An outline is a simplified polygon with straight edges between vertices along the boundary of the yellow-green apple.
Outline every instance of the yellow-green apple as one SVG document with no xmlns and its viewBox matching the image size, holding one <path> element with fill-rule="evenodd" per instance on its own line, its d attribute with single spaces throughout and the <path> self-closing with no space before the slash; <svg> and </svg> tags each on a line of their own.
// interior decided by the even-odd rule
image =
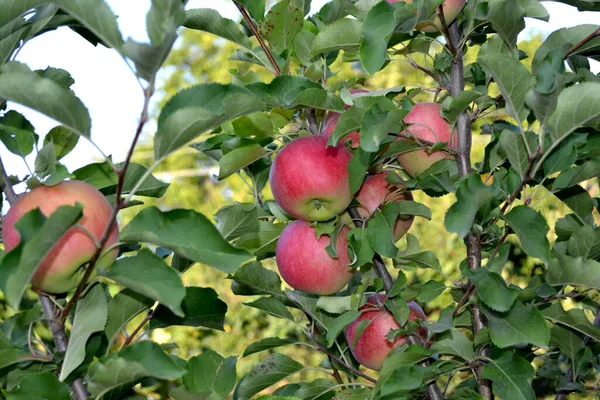
<svg viewBox="0 0 600 400">
<path fill-rule="evenodd" d="M 404 118 L 404 123 L 408 125 L 407 130 L 402 131 L 400 135 L 404 137 L 411 137 L 432 143 L 443 142 L 447 143 L 448 148 L 454 148 L 456 133 L 451 128 L 447 120 L 440 115 L 441 106 L 436 103 L 417 103 L 412 109 Z M 433 164 L 438 161 L 445 158 L 453 158 L 450 154 L 440 150 L 429 152 L 424 149 L 419 149 L 398 155 L 398 159 L 401 165 L 408 174 L 412 176 L 423 173 L 427 169 Z M 412 141 L 412 139 L 404 139 L 400 138 L 397 140 L 403 140 Z"/>
<path fill-rule="evenodd" d="M 357 209 L 362 219 L 368 218 L 381 208 L 386 204 L 391 202 L 412 201 L 413 197 L 411 193 L 402 190 L 404 186 L 398 185 L 392 185 L 385 179 L 389 172 L 384 170 L 384 172 L 371 175 L 366 178 L 356 195 L 356 199 L 360 205 Z M 398 218 L 393 229 L 393 237 L 395 242 L 402 238 L 410 228 L 415 217 L 404 218 Z"/>
<path fill-rule="evenodd" d="M 466 0 L 446 0 L 442 5 L 444 13 L 444 18 L 447 25 L 450 25 L 458 16 L 466 4 Z M 442 26 L 439 14 L 439 9 L 436 9 L 436 16 L 433 21 L 426 22 L 424 21 L 416 25 L 415 29 L 428 33 L 442 31 Z M 387 0 L 388 3 L 401 2 L 412 4 L 414 0 Z"/>
<path fill-rule="evenodd" d="M 326 251 L 331 242 L 329 236 L 323 235 L 317 240 L 315 228 L 305 221 L 297 220 L 286 226 L 279 239 L 276 248 L 276 261 L 280 274 L 285 282 L 294 289 L 313 294 L 322 295 L 329 295 L 337 292 L 347 285 L 354 273 L 354 269 L 350 268 L 351 263 L 347 249 L 347 236 L 350 228 L 344 226 L 337 237 L 335 247 L 338 257 L 333 259 Z"/>
<path fill-rule="evenodd" d="M 320 221 L 329 220 L 347 208 L 352 199 L 350 195 L 348 165 L 353 155 L 340 143 L 336 146 L 327 147 L 327 138 L 323 136 L 311 136 L 296 139 L 285 146 L 276 156 L 270 171 L 270 184 L 275 200 L 284 210 L 296 218 L 307 221 Z"/>
<path fill-rule="evenodd" d="M 112 211 L 112 207 L 106 198 L 95 187 L 80 181 L 65 181 L 53 186 L 38 186 L 20 198 L 9 210 L 4 220 L 3 234 L 5 247 L 8 252 L 20 243 L 20 235 L 14 225 L 24 214 L 38 207 L 43 214 L 48 217 L 60 206 L 80 203 L 83 207 L 83 215 L 77 225 L 84 227 L 88 234 L 76 225 L 68 230 L 56 243 L 40 264 L 32 278 L 32 284 L 43 291 L 50 293 L 64 293 L 76 287 L 83 276 L 84 270 L 80 267 L 91 260 L 97 248 L 94 240 L 87 235 L 91 234 L 98 242 L 109 222 Z M 98 265 L 106 267 L 110 266 L 117 256 L 119 250 L 115 249 L 98 260 Z M 107 238 L 106 247 L 110 246 L 118 241 L 119 232 L 116 223 Z"/>
<path fill-rule="evenodd" d="M 354 357 L 359 363 L 368 368 L 375 370 L 380 370 L 386 357 L 394 347 L 400 346 L 405 343 L 405 336 L 401 335 L 397 336 L 391 343 L 386 336 L 391 330 L 396 330 L 401 328 L 400 324 L 395 320 L 391 312 L 384 308 L 384 303 L 387 297 L 382 294 L 367 294 L 367 303 L 358 310 L 362 312 L 359 317 L 345 328 L 345 336 L 351 351 Z M 409 322 L 416 319 L 425 320 L 426 316 L 421 308 L 414 302 L 407 302 L 410 310 L 409 317 Z M 371 321 L 365 329 L 356 341 L 356 331 L 359 323 L 363 321 Z M 417 334 L 425 339 L 427 332 L 425 328 L 417 328 Z"/>
<path fill-rule="evenodd" d="M 334 130 L 341 115 L 341 113 L 333 112 L 328 112 L 324 125 L 323 132 L 322 134 L 327 137 L 331 136 Z M 358 148 L 360 144 L 360 136 L 358 131 L 354 131 L 343 137 L 343 142 L 349 142 L 352 148 Z M 370 91 L 363 89 L 354 89 L 350 90 L 350 94 L 363 93 L 367 93 Z M 344 110 L 351 107 L 348 105 L 344 105 Z"/>
</svg>

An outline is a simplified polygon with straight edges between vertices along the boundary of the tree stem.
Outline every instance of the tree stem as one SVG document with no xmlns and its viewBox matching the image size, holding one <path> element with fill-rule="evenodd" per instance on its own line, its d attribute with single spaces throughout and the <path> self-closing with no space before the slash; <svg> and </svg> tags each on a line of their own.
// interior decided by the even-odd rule
<svg viewBox="0 0 600 400">
<path fill-rule="evenodd" d="M 471 123 L 464 110 L 459 116 L 457 123 L 457 148 L 456 159 L 460 176 L 464 177 L 471 173 L 471 163 L 470 156 L 472 140 Z M 451 64 L 451 78 L 449 87 L 451 95 L 455 97 L 464 90 L 464 69 L 462 48 L 459 48 L 462 36 L 456 21 L 448 27 L 448 38 L 455 55 Z M 467 257 L 468 267 L 472 270 L 479 268 L 481 265 L 481 244 L 478 237 L 470 231 L 465 240 L 467 248 Z M 483 398 L 491 400 L 493 397 L 491 382 L 482 376 L 483 367 L 483 363 L 478 363 L 475 368 L 475 372 L 478 382 L 479 393 Z M 474 334 L 477 334 L 485 325 L 485 320 L 477 303 L 471 306 L 472 321 Z M 478 349 L 478 355 L 481 357 L 487 357 L 490 350 L 486 347 Z"/>
</svg>

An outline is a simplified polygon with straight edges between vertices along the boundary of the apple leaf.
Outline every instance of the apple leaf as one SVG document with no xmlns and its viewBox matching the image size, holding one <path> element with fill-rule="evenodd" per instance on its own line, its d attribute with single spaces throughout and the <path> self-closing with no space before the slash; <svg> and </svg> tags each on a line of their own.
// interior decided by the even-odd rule
<svg viewBox="0 0 600 400">
<path fill-rule="evenodd" d="M 244 234 L 236 241 L 236 247 L 247 250 L 258 256 L 275 252 L 277 241 L 286 224 L 282 223 L 275 223 L 264 221 L 259 221 L 258 229 L 254 232 Z"/>
<path fill-rule="evenodd" d="M 471 342 L 464 333 L 456 329 L 452 329 L 435 338 L 436 340 L 431 347 L 431 350 L 437 353 L 453 355 L 460 357 L 467 361 L 472 361 L 475 357 L 473 342 Z"/>
<path fill-rule="evenodd" d="M 227 306 L 223 301 L 218 298 L 218 294 L 211 288 L 194 287 L 188 286 L 185 291 L 185 296 L 181 304 L 181 308 L 185 317 L 179 317 L 172 312 L 169 308 L 159 305 L 155 311 L 153 317 L 150 322 L 150 329 L 169 327 L 167 326 L 183 326 L 204 327 L 224 331 L 223 327 Z"/>
<path fill-rule="evenodd" d="M 524 141 L 523 136 L 512 130 L 508 129 L 504 129 L 501 134 L 499 144 L 506 154 L 511 165 L 519 174 L 522 180 L 525 178 L 525 174 L 528 168 L 530 161 Z"/>
<path fill-rule="evenodd" d="M 532 60 L 532 69 L 537 70 L 543 62 L 547 55 L 554 49 L 561 49 L 565 51 L 589 36 L 600 27 L 600 25 L 586 24 L 571 27 L 559 29 L 551 33 L 537 50 Z M 600 45 L 600 38 L 596 37 L 574 50 L 571 55 L 575 55 L 585 53 L 591 49 L 596 48 Z M 599 9 L 595 11 L 600 11 L 600 7 Z"/>
<path fill-rule="evenodd" d="M 362 27 L 360 22 L 354 19 L 343 18 L 333 22 L 322 29 L 317 35 L 313 43 L 311 54 L 314 56 L 322 53 L 326 53 L 335 50 L 354 51 L 359 48 L 362 38 Z"/>
<path fill-rule="evenodd" d="M 162 258 L 154 254 L 147 249 L 143 249 L 134 256 L 120 258 L 112 265 L 108 271 L 100 271 L 101 275 L 160 303 L 166 306 L 178 316 L 183 317 L 183 312 L 181 308 L 181 303 L 185 295 L 185 289 L 181 280 L 177 272 L 169 267 Z"/>
<path fill-rule="evenodd" d="M 108 316 L 105 329 L 104 331 L 109 343 L 109 349 L 118 332 L 124 328 L 127 323 L 138 314 L 150 308 L 155 302 L 155 301 L 136 292 L 130 289 L 125 289 L 115 295 L 108 303 Z"/>
<path fill-rule="evenodd" d="M 282 298 L 284 297 L 281 288 L 281 281 L 278 274 L 275 272 L 264 268 L 260 262 L 251 262 L 244 265 L 237 270 L 233 276 L 232 279 L 237 283 L 244 286 L 249 293 L 235 293 L 238 294 L 250 294 L 254 295 L 259 294 L 266 294 Z"/>
<path fill-rule="evenodd" d="M 166 41 L 172 40 L 168 38 L 176 34 L 176 30 L 182 25 L 186 17 L 184 9 L 184 3 L 178 1 L 166 0 L 153 0 L 151 7 L 146 16 L 146 29 L 152 46 L 159 47 Z"/>
<path fill-rule="evenodd" d="M 268 298 L 261 298 L 252 302 L 248 303 L 244 303 L 244 305 L 259 309 L 264 311 L 273 316 L 280 318 L 286 319 L 293 322 L 295 321 L 293 316 L 283 303 L 283 302 L 274 297 L 270 297 Z"/>
<path fill-rule="evenodd" d="M 531 386 L 532 379 L 535 374 L 535 369 L 528 361 L 516 355 L 510 350 L 505 350 L 499 358 L 492 359 L 483 368 L 483 377 L 493 381 L 496 394 L 503 400 L 535 400 L 536 396 Z"/>
<path fill-rule="evenodd" d="M 59 382 L 59 381 L 55 374 L 51 372 L 44 372 L 23 377 L 18 386 L 12 390 L 5 392 L 7 400 L 24 400 L 28 399 L 45 400 L 70 400 L 70 391 L 68 386 L 64 383 Z"/>
<path fill-rule="evenodd" d="M 185 10 L 185 21 L 183 24 L 186 28 L 208 32 L 237 44 L 247 49 L 251 50 L 252 46 L 249 40 L 241 30 L 237 23 L 230 19 L 222 17 L 215 9 L 203 8 L 198 9 Z"/>
<path fill-rule="evenodd" d="M 549 228 L 545 219 L 540 213 L 527 206 L 518 206 L 513 208 L 510 212 L 503 217 L 510 227 L 518 236 L 524 249 L 530 256 L 540 258 L 546 264 L 548 263 L 550 250 L 550 246 L 546 236 Z"/>
<path fill-rule="evenodd" d="M 59 377 L 60 381 L 64 381 L 69 375 L 73 371 L 83 362 L 86 356 L 86 343 L 92 334 L 103 330 L 107 321 L 108 306 L 105 288 L 103 285 L 96 285 L 82 298 L 77 303 L 71 334 Z"/>
<path fill-rule="evenodd" d="M 394 30 L 395 25 L 394 8 L 387 2 L 380 2 L 371 8 L 363 21 L 362 30 L 364 37 L 361 42 L 360 47 L 360 58 L 363 65 L 368 72 L 372 75 L 381 69 L 387 58 L 387 47 L 389 39 Z"/>
<path fill-rule="evenodd" d="M 217 222 L 216 226 L 226 240 L 232 240 L 237 238 L 244 234 L 254 232 L 258 230 L 258 209 L 256 203 L 235 203 L 227 205 L 219 210 L 215 215 L 215 218 Z"/>
<path fill-rule="evenodd" d="M 13 346 L 10 341 L 5 335 L 4 333 L 0 333 L 0 368 L 4 368 L 9 366 L 15 364 L 23 362 L 30 360 L 35 360 L 36 357 L 29 352 Z"/>
<path fill-rule="evenodd" d="M 279 353 L 275 353 L 270 355 L 260 363 L 254 367 L 250 373 L 243 377 L 236 389 L 234 397 L 240 400 L 248 400 L 264 389 L 274 384 L 303 369 L 303 365 L 289 357 Z"/>
<path fill-rule="evenodd" d="M 526 14 L 524 9 L 520 5 L 518 0 L 490 0 L 488 6 L 489 8 L 487 18 L 495 29 L 506 43 L 506 44 L 512 48 L 516 45 L 518 35 L 525 27 L 525 23 L 524 18 Z"/>
<path fill-rule="evenodd" d="M 501 348 L 509 347 L 527 343 L 540 347 L 547 347 L 550 339 L 550 332 L 547 324 L 539 310 L 533 305 L 516 302 L 512 308 L 506 313 L 497 313 L 490 309 L 484 307 L 483 310 L 489 322 L 489 327 L 492 340 L 495 345 Z"/>
<path fill-rule="evenodd" d="M 301 31 L 304 21 L 304 0 L 282 0 L 272 6 L 260 26 L 261 33 L 267 40 L 275 53 L 280 54 L 290 47 L 293 42 L 294 37 Z"/>
<path fill-rule="evenodd" d="M 58 121 L 81 136 L 90 138 L 91 126 L 91 121 L 89 113 L 86 107 L 72 91 L 62 87 L 52 80 L 48 78 L 41 77 L 23 64 L 16 62 L 9 62 L 0 68 L 0 99 L 8 100 L 30 108 Z M 23 90 L 26 86 L 27 90 Z"/>
<path fill-rule="evenodd" d="M 578 352 L 585 347 L 584 341 L 581 337 L 570 330 L 562 327 L 559 325 L 554 325 L 551 329 L 551 336 L 550 343 L 556 345 L 560 348 L 561 352 L 568 356 L 573 360 L 574 360 Z"/>
<path fill-rule="evenodd" d="M 213 392 L 219 395 L 220 398 L 226 398 L 229 393 L 233 390 L 236 380 L 236 370 L 237 356 L 225 358 L 211 350 L 205 350 L 200 355 L 190 358 L 186 364 L 185 373 L 182 378 L 183 383 L 188 390 L 195 393 L 202 393 Z"/>
<path fill-rule="evenodd" d="M 343 331 L 345 327 L 351 323 L 359 317 L 361 313 L 356 310 L 348 310 L 333 320 L 329 326 L 326 337 L 327 341 L 327 348 L 331 347 L 335 341 L 338 335 Z"/>
<path fill-rule="evenodd" d="M 549 284 L 555 286 L 562 286 L 566 285 L 581 286 L 600 290 L 600 263 L 596 261 L 579 257 L 572 257 L 560 254 L 554 254 L 548 265 L 548 269 L 546 273 L 546 279 Z"/>
<path fill-rule="evenodd" d="M 23 115 L 15 111 L 11 110 L 0 117 L 0 140 L 11 153 L 23 157 L 29 155 L 33 150 L 34 146 L 37 141 L 38 137 L 35 133 L 35 128 Z"/>
<path fill-rule="evenodd" d="M 138 341 L 116 352 L 102 358 L 90 366 L 87 377 L 88 389 L 94 398 L 99 398 L 110 391 L 135 382 L 144 377 L 153 377 L 158 379 L 171 380 L 182 377 L 186 371 L 180 366 L 168 355 L 164 351 L 159 344 L 151 341 Z"/>
<path fill-rule="evenodd" d="M 213 224 L 203 215 L 192 210 L 177 209 L 165 212 L 161 212 L 157 207 L 149 207 L 138 213 L 130 223 L 121 232 L 121 241 L 137 241 L 146 242 L 165 247 L 188 259 L 204 263 L 228 273 L 234 272 L 240 264 L 250 259 L 251 255 L 247 251 L 234 248 L 224 239 Z"/>
<path fill-rule="evenodd" d="M 239 147 L 232 150 L 219 159 L 219 165 L 220 167 L 218 179 L 223 180 L 236 172 L 258 160 L 267 154 L 267 152 L 263 147 L 258 144 L 250 144 L 250 145 Z"/>
<path fill-rule="evenodd" d="M 506 283 L 500 274 L 490 271 L 485 268 L 478 268 L 472 271 L 465 268 L 462 273 L 469 278 L 476 287 L 478 295 L 488 307 L 496 311 L 505 312 L 511 309 L 519 293 L 519 289 L 512 287 L 507 287 Z"/>
<path fill-rule="evenodd" d="M 251 344 L 247 346 L 242 356 L 242 357 L 246 357 L 253 354 L 264 351 L 269 350 L 286 345 L 295 343 L 295 341 L 291 339 L 283 339 L 275 337 L 270 338 L 266 338 L 259 341 Z"/>
</svg>

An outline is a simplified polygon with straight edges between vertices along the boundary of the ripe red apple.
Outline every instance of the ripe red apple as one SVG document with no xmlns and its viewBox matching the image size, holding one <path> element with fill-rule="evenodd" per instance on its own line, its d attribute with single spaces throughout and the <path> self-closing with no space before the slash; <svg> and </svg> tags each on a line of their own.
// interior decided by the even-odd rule
<svg viewBox="0 0 600 400">
<path fill-rule="evenodd" d="M 347 249 L 347 235 L 350 230 L 347 226 L 343 227 L 336 240 L 336 250 L 339 258 L 331 258 L 326 249 L 331 243 L 329 236 L 323 235 L 318 239 L 314 228 L 304 221 L 297 220 L 286 226 L 279 239 L 276 248 L 276 262 L 280 273 L 285 282 L 293 288 L 308 293 L 320 295 L 329 295 L 337 292 L 347 285 L 354 273 L 354 269 L 350 268 L 351 263 Z"/>
<path fill-rule="evenodd" d="M 440 116 L 441 105 L 434 103 L 417 103 L 413 108 L 404 118 L 404 123 L 410 125 L 407 129 L 411 132 L 403 131 L 400 134 L 408 137 L 413 136 L 420 140 L 431 142 L 431 143 L 444 142 L 448 143 L 448 148 L 453 148 L 456 134 L 451 128 L 447 120 Z M 438 161 L 445 158 L 452 158 L 452 156 L 446 152 L 440 150 L 429 153 L 424 149 L 419 149 L 398 155 L 398 160 L 407 173 L 412 176 L 423 173 L 427 169 L 433 164 Z M 397 139 L 400 140 L 412 140 L 410 139 Z"/>
<path fill-rule="evenodd" d="M 82 226 L 99 241 L 109 221 L 112 211 L 112 207 L 106 198 L 99 191 L 89 184 L 79 181 L 65 181 L 53 186 L 39 186 L 23 196 L 11 207 L 5 217 L 3 231 L 5 248 L 8 252 L 20 243 L 20 234 L 13 225 L 26 213 L 38 207 L 45 216 L 50 216 L 59 206 L 80 203 L 83 207 L 83 215 L 78 224 Z M 43 291 L 50 293 L 64 293 L 76 287 L 83 276 L 84 272 L 80 267 L 91 260 L 96 250 L 95 242 L 86 234 L 76 226 L 68 230 L 41 262 L 32 279 L 32 284 Z M 99 260 L 98 265 L 106 267 L 110 266 L 117 256 L 119 250 L 115 249 Z M 119 233 L 116 223 L 108 236 L 106 247 L 118 242 Z"/>
<path fill-rule="evenodd" d="M 270 183 L 275 200 L 284 210 L 296 218 L 308 221 L 320 221 L 329 220 L 347 208 L 352 199 L 350 195 L 348 165 L 352 157 L 351 153 L 340 143 L 334 147 L 327 147 L 327 138 L 323 136 L 311 136 L 296 139 L 289 143 L 276 156 L 270 171 Z"/>
<path fill-rule="evenodd" d="M 359 317 L 345 328 L 345 336 L 354 357 L 358 362 L 368 368 L 375 370 L 380 370 L 386 357 L 394 347 L 402 346 L 405 342 L 405 336 L 397 336 L 392 343 L 386 339 L 386 335 L 392 330 L 400 329 L 401 327 L 390 312 L 383 306 L 387 296 L 380 294 L 367 294 L 367 303 L 358 310 L 363 311 Z M 426 316 L 421 308 L 414 302 L 407 302 L 410 309 L 409 318 L 409 322 L 416 319 L 425 320 Z M 371 321 L 353 346 L 355 340 L 357 327 L 360 322 L 366 320 Z M 426 338 L 426 329 L 420 328 L 417 331 L 420 336 Z"/>
<path fill-rule="evenodd" d="M 447 25 L 450 25 L 458 16 L 462 10 L 466 3 L 466 0 L 446 0 L 442 5 L 444 12 L 444 17 Z M 417 24 L 415 28 L 423 32 L 430 33 L 439 31 L 442 32 L 442 26 L 441 21 L 439 17 L 439 8 L 436 12 L 436 16 L 432 23 L 420 22 L 422 23 Z M 402 1 L 406 3 L 412 4 L 414 0 L 386 0 L 391 3 Z"/>
<path fill-rule="evenodd" d="M 363 183 L 356 196 L 356 200 L 360 203 L 361 207 L 357 207 L 358 212 L 363 219 L 372 216 L 378 208 L 382 207 L 387 203 L 405 201 L 407 200 L 412 201 L 414 196 L 409 192 L 401 191 L 402 186 L 392 185 L 385 179 L 389 172 L 386 171 L 368 176 Z M 393 234 L 394 242 L 396 242 L 405 235 L 412 225 L 414 217 L 412 217 L 406 219 L 398 218 L 393 229 Z"/>
<path fill-rule="evenodd" d="M 341 115 L 341 113 L 333 112 L 329 112 L 327 116 L 324 124 L 323 135 L 327 137 L 331 136 L 334 130 Z M 360 144 L 360 136 L 358 131 L 354 131 L 347 135 L 342 138 L 343 142 L 350 142 L 350 146 L 353 148 L 358 148 Z M 363 89 L 354 89 L 350 90 L 350 94 L 363 93 L 367 93 L 370 91 Z M 344 105 L 344 110 L 351 107 L 348 105 Z"/>
</svg>

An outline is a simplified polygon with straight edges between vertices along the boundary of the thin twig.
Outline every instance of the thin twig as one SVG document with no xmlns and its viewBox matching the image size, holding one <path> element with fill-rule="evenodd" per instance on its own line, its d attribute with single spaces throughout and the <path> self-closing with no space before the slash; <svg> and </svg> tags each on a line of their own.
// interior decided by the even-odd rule
<svg viewBox="0 0 600 400">
<path fill-rule="evenodd" d="M 320 133 L 319 123 L 317 121 L 315 113 L 315 110 L 311 108 L 307 108 L 306 110 L 305 108 L 305 117 L 306 119 L 309 132 L 313 135 L 319 135 Z"/>
<path fill-rule="evenodd" d="M 147 313 L 143 320 L 140 323 L 134 330 L 127 338 L 123 344 L 121 348 L 121 349 L 129 345 L 144 326 L 147 323 L 153 318 L 154 312 L 151 308 Z"/>
<path fill-rule="evenodd" d="M 281 71 L 278 65 L 274 59 L 268 47 L 260 35 L 250 16 L 246 10 L 243 5 L 234 0 L 234 3 L 240 12 L 252 31 L 266 55 L 269 61 L 272 65 L 277 75 L 281 75 Z"/>
<path fill-rule="evenodd" d="M 451 66 L 451 72 L 450 91 L 452 96 L 455 97 L 464 90 L 464 64 L 462 50 L 461 48 L 456 49 L 455 45 L 460 43 L 462 39 L 462 35 L 456 22 L 452 23 L 450 27 L 447 28 L 442 9 L 440 16 L 444 30 L 448 35 L 447 39 L 451 50 L 455 56 L 452 61 Z M 460 176 L 464 177 L 470 174 L 471 170 L 471 162 L 470 158 L 472 138 L 471 128 L 471 124 L 467 114 L 463 111 L 459 116 L 457 123 L 457 131 L 458 135 L 456 159 Z M 467 248 L 467 261 L 469 269 L 474 270 L 481 266 L 481 244 L 478 236 L 471 232 L 467 236 L 465 241 Z M 474 370 L 478 383 L 479 394 L 485 399 L 493 400 L 493 394 L 491 385 L 491 381 L 483 378 L 483 363 L 478 363 Z M 471 311 L 474 335 L 485 327 L 485 319 L 479 308 L 478 304 L 471 304 Z M 478 349 L 478 356 L 488 357 L 489 349 L 485 347 Z"/>
<path fill-rule="evenodd" d="M 15 203 L 18 199 L 18 197 L 14 190 L 12 186 L 7 172 L 5 169 L 1 157 L 0 160 L 1 180 L 1 187 L 9 204 L 11 205 Z"/>
<path fill-rule="evenodd" d="M 600 28 L 599 28 L 578 43 L 569 48 L 565 54 L 564 58 L 568 57 L 577 50 L 584 45 L 596 37 L 600 36 Z"/>
<path fill-rule="evenodd" d="M 108 223 L 99 242 L 101 246 L 97 249 L 89 263 L 83 276 L 73 295 L 63 310 L 61 317 L 61 321 L 65 321 L 73 307 L 81 295 L 94 269 L 96 264 L 100 257 L 103 248 L 106 244 L 111 232 L 116 225 L 116 221 L 117 215 L 123 204 L 121 197 L 126 173 L 135 148 L 144 126 L 148 119 L 149 115 L 149 107 L 150 99 L 154 92 L 154 80 L 152 80 L 144 91 L 144 102 L 138 125 L 133 139 L 122 167 L 117 172 L 118 179 L 115 198 L 115 203 Z"/>
</svg>

